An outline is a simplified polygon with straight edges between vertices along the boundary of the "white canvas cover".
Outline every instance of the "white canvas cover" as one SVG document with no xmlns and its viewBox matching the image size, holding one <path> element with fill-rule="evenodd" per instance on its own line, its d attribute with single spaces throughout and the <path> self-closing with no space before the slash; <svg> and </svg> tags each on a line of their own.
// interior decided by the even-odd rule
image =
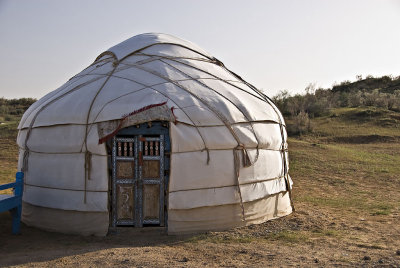
<svg viewBox="0 0 400 268">
<path fill-rule="evenodd" d="M 103 132 L 112 133 L 112 127 L 123 121 L 125 126 L 155 120 L 170 120 L 171 168 L 168 201 L 169 222 L 167 227 L 174 232 L 216 229 L 227 227 L 260 222 L 275 217 L 289 214 L 292 210 L 289 196 L 292 182 L 288 174 L 288 161 L 285 123 L 279 111 L 267 96 L 226 68 L 220 61 L 190 42 L 165 34 L 149 33 L 135 36 L 103 52 L 92 64 L 57 89 L 34 103 L 24 114 L 19 125 L 18 144 L 20 148 L 19 168 L 25 172 L 25 190 L 23 199 L 26 204 L 25 222 L 45 228 L 30 212 L 46 208 L 50 211 L 59 210 L 54 218 L 59 218 L 61 213 L 85 213 L 81 223 L 77 215 L 71 224 L 82 225 L 85 234 L 90 234 L 90 227 L 86 226 L 90 213 L 108 213 L 109 207 L 108 192 L 109 182 L 107 152 L 104 143 L 98 143 Z M 102 215 L 101 228 L 93 229 L 93 234 L 105 235 L 109 222 Z M 220 220 L 212 211 L 219 207 L 234 215 Z M 123 119 L 131 112 L 147 110 L 145 115 Z M 201 224 L 193 224 L 196 209 L 202 212 Z M 279 213 L 270 213 L 279 202 Z M 61 224 L 58 231 L 69 232 Z M 57 231 L 57 224 L 53 223 L 50 228 Z M 268 207 L 260 209 L 258 204 L 264 204 Z M 164 105 L 154 110 L 153 105 Z"/>
</svg>

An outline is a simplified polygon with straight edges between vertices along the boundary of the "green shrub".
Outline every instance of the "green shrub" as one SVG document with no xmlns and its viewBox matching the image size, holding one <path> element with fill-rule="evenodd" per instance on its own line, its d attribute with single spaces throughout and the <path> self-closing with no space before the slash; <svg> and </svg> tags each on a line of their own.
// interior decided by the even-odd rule
<svg viewBox="0 0 400 268">
<path fill-rule="evenodd" d="M 307 112 L 301 111 L 298 115 L 294 117 L 293 123 L 287 125 L 287 130 L 290 136 L 291 135 L 302 135 L 307 133 L 312 132 L 313 128 L 312 123 Z"/>
</svg>

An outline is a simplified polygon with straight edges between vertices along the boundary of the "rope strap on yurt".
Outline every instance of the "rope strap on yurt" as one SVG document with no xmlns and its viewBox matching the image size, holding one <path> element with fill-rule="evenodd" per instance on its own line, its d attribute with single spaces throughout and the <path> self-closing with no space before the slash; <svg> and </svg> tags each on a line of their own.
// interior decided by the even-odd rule
<svg viewBox="0 0 400 268">
<path fill-rule="evenodd" d="M 185 72 L 174 66 L 162 60 L 160 60 L 160 61 L 189 78 L 193 81 L 210 90 L 225 99 L 235 107 L 245 118 L 250 125 L 252 130 L 252 132 L 257 142 L 257 152 L 256 157 L 253 163 L 252 163 L 249 158 L 244 161 L 245 163 L 244 167 L 245 166 L 246 167 L 250 166 L 256 162 L 257 162 L 259 155 L 259 148 L 258 148 L 260 143 L 258 138 L 256 134 L 249 114 L 241 109 L 241 108 L 230 99 L 225 96 L 216 90 L 212 88 L 206 84 L 197 79 L 196 79 Z M 231 126 L 228 121 L 229 127 L 230 128 L 232 127 Z M 237 138 L 238 144 L 239 142 L 239 138 Z M 233 128 L 232 131 L 234 131 Z M 247 151 L 246 154 L 247 156 Z"/>
<path fill-rule="evenodd" d="M 21 171 L 25 173 L 28 169 L 28 159 L 29 151 L 25 146 L 25 149 L 23 157 L 23 161 Z"/>
<path fill-rule="evenodd" d="M 90 181 L 91 175 L 91 168 L 92 156 L 91 152 L 87 151 L 85 153 L 85 164 L 84 162 L 85 168 L 84 167 L 85 174 L 84 191 L 84 202 L 86 205 L 87 197 L 86 193 L 87 191 L 87 177 Z"/>
<path fill-rule="evenodd" d="M 200 101 L 211 111 L 221 120 L 230 132 L 238 144 L 240 146 L 241 142 L 239 138 L 236 134 L 231 125 L 228 119 L 222 114 L 206 100 L 193 92 L 179 83 L 153 70 L 150 70 L 142 66 L 135 64 L 130 64 L 130 66 L 136 67 L 136 68 L 144 71 L 159 77 L 171 83 L 185 91 Z M 247 155 L 247 149 L 243 146 L 243 150 L 245 150 Z M 249 162 L 248 161 L 244 161 L 244 163 L 248 164 Z M 250 162 L 250 167 L 252 164 L 250 160 Z"/>
<path fill-rule="evenodd" d="M 202 153 L 204 150 L 205 150 L 207 154 L 207 165 L 209 165 L 210 157 L 209 150 L 207 147 L 201 150 Z"/>
<path fill-rule="evenodd" d="M 168 99 L 178 107 L 187 117 L 192 123 L 193 126 L 195 126 L 195 124 L 188 114 L 185 111 L 174 99 L 170 97 L 166 94 L 159 90 L 151 86 L 147 85 L 144 84 L 139 81 L 133 81 L 136 83 L 143 86 L 143 87 L 151 89 L 167 98 Z M 205 141 L 205 140 L 202 134 L 196 126 L 195 128 L 196 130 L 202 140 L 202 141 L 204 145 L 204 149 L 208 151 Z M 177 124 L 177 118 L 174 112 L 174 108 L 176 107 L 171 107 L 171 111 L 174 118 L 174 124 Z M 137 64 L 126 63 L 122 63 L 125 65 L 131 67 L 137 67 Z M 210 156 L 208 153 L 208 164 Z"/>
<path fill-rule="evenodd" d="M 233 129 L 228 119 L 222 114 L 212 105 L 207 101 L 179 83 L 155 71 L 151 70 L 139 65 L 133 64 L 129 66 L 133 66 L 139 69 L 157 76 L 173 84 L 182 89 L 194 97 L 199 100 L 211 111 L 223 122 L 226 127 L 230 132 L 238 144 L 237 149 L 234 149 L 234 156 L 237 150 L 242 150 L 243 162 L 244 167 L 248 167 L 252 165 L 250 158 L 248 156 L 247 148 L 243 145 Z M 240 173 L 236 172 L 240 199 L 240 204 L 242 209 L 242 213 L 243 221 L 245 220 L 244 206 L 241 192 L 240 188 L 240 184 L 238 174 Z M 236 168 L 240 167 L 240 162 L 239 165 L 234 164 Z M 209 162 L 209 155 L 207 158 L 207 162 Z"/>
<path fill-rule="evenodd" d="M 286 142 L 284 136 L 283 126 L 284 126 L 280 116 L 280 113 L 272 103 L 273 103 L 271 99 L 259 90 L 254 86 L 246 81 L 241 77 L 235 73 L 224 66 L 224 64 L 215 58 L 216 64 L 222 67 L 240 80 L 244 82 L 247 86 L 259 95 L 270 105 L 277 115 L 279 122 L 280 130 L 281 134 L 282 142 L 281 152 L 283 157 L 283 167 L 284 171 L 283 174 L 285 181 L 286 188 L 289 195 L 290 203 L 293 211 L 296 211 L 295 210 L 292 198 L 292 194 L 289 177 L 288 172 L 288 165 L 286 159 L 286 151 L 285 144 Z"/>
<path fill-rule="evenodd" d="M 87 199 L 87 180 L 91 180 L 91 159 L 92 161 L 91 153 L 88 148 L 87 141 L 88 135 L 88 131 L 89 119 L 91 112 L 92 108 L 97 97 L 110 79 L 115 71 L 118 65 L 118 61 L 114 61 L 116 62 L 113 62 L 113 69 L 107 76 L 107 77 L 96 93 L 92 100 L 87 113 L 85 128 L 85 136 L 84 141 L 85 149 L 84 170 L 85 175 L 84 178 L 84 202 L 86 205 Z"/>
<path fill-rule="evenodd" d="M 65 96 L 72 93 L 85 86 L 100 79 L 101 79 L 101 77 L 97 77 L 90 80 L 76 86 L 70 90 L 51 100 L 42 106 L 36 113 L 33 117 L 31 121 L 27 130 L 27 133 L 24 142 L 24 152 L 21 170 L 25 173 L 25 178 L 24 183 L 28 182 L 27 181 L 27 175 L 29 158 L 29 154 L 30 150 L 27 144 L 36 119 L 40 113 L 50 105 L 55 102 L 59 100 Z"/>
<path fill-rule="evenodd" d="M 239 151 L 240 149 L 243 153 L 243 149 L 242 151 L 239 145 L 238 147 L 233 150 L 234 162 L 234 168 L 237 185 L 240 201 L 241 212 L 242 216 L 242 221 L 245 221 L 245 212 L 243 200 L 240 186 L 240 182 L 239 178 L 240 174 L 240 162 Z"/>
<path fill-rule="evenodd" d="M 283 174 L 287 191 L 289 195 L 290 203 L 291 206 L 293 211 L 295 211 L 295 209 L 292 198 L 292 192 L 289 178 L 288 171 L 288 165 L 286 157 L 287 152 L 286 147 L 286 142 L 284 136 L 283 124 L 280 123 L 280 128 L 282 140 L 281 151 L 283 163 Z"/>
<path fill-rule="evenodd" d="M 284 125 L 281 119 L 280 113 L 272 103 L 273 103 L 271 99 L 255 87 L 249 83 L 244 80 L 239 76 L 226 68 L 224 68 L 236 76 L 243 81 L 252 89 L 265 99 L 266 102 L 270 105 L 277 115 L 278 117 L 281 135 L 282 143 L 281 149 L 281 153 L 283 157 L 283 169 L 284 169 L 283 173 L 285 181 L 286 188 L 289 195 L 290 203 L 291 206 L 293 211 L 295 211 L 295 209 L 292 197 L 292 193 L 288 172 L 288 165 L 286 157 L 287 149 L 286 151 L 285 145 L 286 143 L 284 131 L 283 129 Z"/>
</svg>

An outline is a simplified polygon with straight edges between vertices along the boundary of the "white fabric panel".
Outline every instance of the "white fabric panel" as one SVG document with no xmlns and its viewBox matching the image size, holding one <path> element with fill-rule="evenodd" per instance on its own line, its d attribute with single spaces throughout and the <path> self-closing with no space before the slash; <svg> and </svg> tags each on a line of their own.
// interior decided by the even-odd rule
<svg viewBox="0 0 400 268">
<path fill-rule="evenodd" d="M 238 194 L 237 186 L 232 186 L 228 187 L 209 189 L 203 189 L 187 191 L 184 191 L 169 193 L 169 209 L 189 209 L 201 207 L 214 206 L 239 203 L 240 201 L 239 192 Z"/>
<path fill-rule="evenodd" d="M 162 95 L 158 93 L 151 89 L 146 89 L 137 92 L 118 99 L 108 104 L 104 108 L 99 114 L 97 118 L 94 122 L 99 122 L 112 120 L 119 119 L 123 117 L 123 115 L 127 114 L 144 107 L 153 104 L 158 104 L 164 102 L 168 100 Z"/>
<path fill-rule="evenodd" d="M 152 61 L 153 59 L 153 58 L 148 56 L 144 56 L 135 54 L 136 55 L 132 55 L 126 58 L 121 62 L 120 63 L 121 65 L 128 64 L 141 64 L 141 62 L 144 62 L 151 59 Z"/>
<path fill-rule="evenodd" d="M 146 70 L 148 69 L 154 72 L 155 72 L 156 76 L 161 78 L 163 79 L 175 81 L 188 79 L 188 77 L 172 68 L 172 67 L 160 61 L 154 61 L 147 63 L 143 64 L 143 66 Z"/>
<path fill-rule="evenodd" d="M 206 72 L 210 73 L 214 76 L 218 78 L 223 80 L 236 81 L 238 80 L 235 76 L 230 73 L 225 69 L 224 68 L 213 63 L 202 61 L 189 60 L 185 61 L 181 59 L 177 60 L 189 64 Z"/>
<path fill-rule="evenodd" d="M 189 209 L 168 209 L 168 229 L 170 229 L 170 225 L 171 221 L 175 223 L 178 222 L 192 223 L 200 222 L 209 223 L 218 221 L 219 222 L 241 222 L 243 218 L 242 215 L 242 210 L 239 203 L 232 204 L 228 204 L 226 205 L 201 207 Z"/>
<path fill-rule="evenodd" d="M 87 112 L 94 97 L 106 79 L 104 76 L 96 81 L 91 83 L 76 90 L 70 92 L 61 98 L 47 106 L 38 116 L 33 127 L 50 125 L 57 124 L 85 124 L 86 122 Z M 99 78 L 97 76 L 92 78 Z"/>
<path fill-rule="evenodd" d="M 190 209 L 202 207 L 210 207 L 223 205 L 240 203 L 240 198 L 237 186 L 230 186 L 226 187 L 209 189 L 201 189 L 184 191 L 172 192 L 169 193 L 169 209 Z M 243 202 L 248 202 L 264 198 L 268 196 L 286 191 L 286 187 L 284 178 L 280 179 L 243 185 L 240 185 Z"/>
<path fill-rule="evenodd" d="M 271 128 L 272 124 L 259 123 L 253 124 L 254 131 L 249 123 L 245 123 L 241 124 L 236 124 L 231 126 L 238 137 L 241 143 L 245 145 L 248 148 L 257 148 L 257 140 L 254 133 L 255 131 L 257 133 L 257 137 L 260 142 L 259 148 L 270 149 L 275 149 L 279 150 L 281 141 L 280 134 L 279 125 L 274 125 L 279 129 L 272 135 L 280 135 L 270 137 L 268 132 L 264 132 L 271 129 L 276 130 L 275 128 Z M 214 127 L 198 127 L 199 130 L 204 138 L 209 149 L 233 149 L 238 145 L 232 134 L 226 126 L 216 126 Z"/>
<path fill-rule="evenodd" d="M 262 99 L 264 99 L 264 97 L 253 89 L 251 88 L 242 81 L 238 80 L 240 81 L 229 81 L 230 84 L 235 87 L 240 88 L 236 90 L 238 90 L 242 89 L 244 91 L 249 93 Z M 267 102 L 266 105 L 268 105 Z"/>
<path fill-rule="evenodd" d="M 260 143 L 260 147 L 263 148 L 277 150 L 281 150 L 282 138 L 279 124 L 269 123 L 253 123 L 253 127 L 255 131 Z M 285 135 L 286 138 L 286 131 L 284 131 Z"/>
<path fill-rule="evenodd" d="M 272 196 L 251 202 L 244 203 L 245 211 L 245 221 L 243 221 L 241 208 L 239 204 L 210 207 L 204 207 L 186 210 L 169 210 L 168 225 L 168 234 L 177 234 L 190 233 L 202 231 L 219 230 L 225 230 L 231 228 L 253 224 L 259 224 L 263 222 L 290 214 L 292 211 L 288 194 L 279 194 L 278 197 Z"/>
<path fill-rule="evenodd" d="M 27 143 L 28 148 L 33 151 L 47 153 L 65 153 L 80 152 L 84 140 L 85 132 L 85 125 L 58 125 L 56 126 L 42 127 L 36 128 L 32 128 L 31 133 L 29 139 Z M 24 146 L 24 143 L 28 129 L 24 129 L 20 131 L 21 135 L 18 136 L 18 143 Z"/>
<path fill-rule="evenodd" d="M 290 188 L 292 189 L 293 183 L 293 182 L 289 174 L 287 175 L 289 179 Z"/>
<path fill-rule="evenodd" d="M 17 137 L 17 140 L 16 141 L 19 147 L 22 148 L 24 147 L 22 146 L 24 146 L 27 133 L 27 129 L 22 129 L 24 130 L 19 130 Z"/>
<path fill-rule="evenodd" d="M 47 94 L 31 105 L 24 113 L 18 126 L 18 129 L 21 129 L 25 127 L 28 127 L 37 111 L 50 100 L 54 98 L 57 94 L 58 96 L 59 92 L 64 92 L 65 88 L 72 83 L 69 81 L 57 89 Z"/>
<path fill-rule="evenodd" d="M 267 99 L 266 100 L 265 104 L 268 108 L 268 114 L 272 114 L 273 112 L 274 116 L 273 117 L 265 119 L 266 120 L 273 120 L 279 123 L 279 117 L 280 119 L 282 124 L 286 124 L 285 123 L 284 119 L 281 113 L 274 103 L 271 100 Z M 261 97 L 259 98 L 263 99 L 265 98 L 249 87 L 241 81 L 236 82 L 232 81 L 230 83 L 242 89 L 247 92 L 251 93 L 256 96 Z M 265 93 L 264 91 L 264 95 L 266 95 Z"/>
<path fill-rule="evenodd" d="M 96 67 L 91 66 L 75 76 L 69 80 L 57 89 L 47 94 L 30 106 L 24 114 L 22 118 L 18 127 L 20 129 L 23 127 L 29 127 L 30 121 L 36 113 L 41 107 L 55 98 L 67 92 L 77 86 L 88 81 L 93 79 L 93 76 L 80 76 L 83 74 L 91 72 Z M 29 116 L 30 118 L 29 122 L 25 122 L 28 118 Z"/>
<path fill-rule="evenodd" d="M 175 106 L 174 103 L 170 102 L 169 103 L 172 109 L 174 106 L 173 113 L 176 119 L 176 121 L 188 124 L 193 125 L 192 121 L 189 118 L 183 111 Z"/>
<path fill-rule="evenodd" d="M 150 68 L 145 67 L 145 65 L 139 65 L 138 67 L 121 64 L 121 68 L 120 66 L 116 71 L 115 76 L 126 78 L 147 86 L 151 86 L 153 85 L 168 82 L 164 79 L 158 76 L 141 69 L 139 68 L 141 67 L 149 69 Z M 159 64 L 152 62 L 148 64 L 155 64 L 159 65 Z"/>
<path fill-rule="evenodd" d="M 28 184 L 45 187 L 51 187 L 63 189 L 80 190 L 85 190 L 85 172 L 84 168 L 85 154 L 44 154 L 31 152 L 29 155 L 28 169 L 25 181 Z M 91 167 L 91 179 L 86 182 L 87 186 L 87 190 L 98 191 L 108 191 L 108 185 L 107 156 L 92 155 Z"/>
<path fill-rule="evenodd" d="M 285 191 L 286 191 L 286 187 L 284 178 L 274 180 L 255 183 L 242 185 L 240 186 L 241 190 L 242 198 L 243 202 L 247 202 L 252 201 L 259 199 L 278 193 Z"/>
<path fill-rule="evenodd" d="M 82 151 L 85 151 L 84 141 L 85 133 L 85 125 L 56 125 L 54 126 L 32 128 L 29 140 L 28 141 L 28 146 L 32 151 L 46 153 L 74 153 Z M 88 129 L 89 131 L 87 140 L 88 142 L 88 150 L 93 154 L 107 155 L 106 149 L 104 144 L 98 144 L 99 139 L 97 129 L 95 125 L 91 125 Z M 22 149 L 25 143 L 25 140 L 28 129 L 23 129 L 19 131 L 17 138 L 17 143 Z"/>
<path fill-rule="evenodd" d="M 262 149 L 260 149 L 258 159 L 252 166 L 244 168 L 242 164 L 240 170 L 239 179 L 241 184 L 275 178 L 282 176 L 283 165 L 281 152 Z M 252 160 L 256 155 L 257 149 L 249 149 L 247 150 Z"/>
<path fill-rule="evenodd" d="M 67 210 L 84 211 L 108 211 L 107 206 L 108 192 L 86 192 L 86 205 L 84 202 L 84 191 L 73 191 L 52 189 L 46 188 L 42 188 L 26 185 L 25 186 L 26 189 L 23 196 L 23 201 L 37 206 L 59 209 Z"/>
<path fill-rule="evenodd" d="M 32 104 L 24 113 L 19 123 L 18 128 L 18 129 L 22 129 L 24 127 L 28 127 L 32 119 L 34 114 L 38 111 L 47 100 L 51 98 L 66 87 L 66 83 L 64 85 L 53 91 L 47 94 Z M 29 117 L 29 121 L 27 123 L 27 121 Z"/>
<path fill-rule="evenodd" d="M 99 142 L 99 138 L 96 124 L 94 124 L 89 126 L 89 131 L 87 139 L 88 149 L 88 151 L 92 153 L 93 154 L 95 154 L 107 156 L 107 152 L 105 143 L 101 144 L 97 143 Z M 83 146 L 82 150 L 85 151 L 85 147 Z"/>
<path fill-rule="evenodd" d="M 22 204 L 22 221 L 27 225 L 53 232 L 58 232 L 70 234 L 89 235 L 104 236 L 107 234 L 109 225 L 109 212 L 85 212 L 65 210 L 54 209 L 31 205 L 31 204 L 24 202 Z"/>
<path fill-rule="evenodd" d="M 219 206 L 207 207 L 201 207 L 192 209 L 170 210 L 168 212 L 168 231 L 176 230 L 177 225 L 181 225 L 186 224 L 185 228 L 191 228 L 195 230 L 199 230 L 199 225 L 203 225 L 204 229 L 200 230 L 214 229 L 217 225 L 218 228 L 227 228 L 233 225 L 246 223 L 246 226 L 251 220 L 251 223 L 259 223 L 265 221 L 265 215 L 269 219 L 285 215 L 291 212 L 290 200 L 287 193 L 279 193 L 265 198 L 254 201 L 244 203 L 245 217 L 246 222 L 243 222 L 242 210 L 240 204 L 231 204 Z"/>
<path fill-rule="evenodd" d="M 88 86 L 95 81 L 102 79 L 102 76 L 95 76 L 89 75 L 91 76 L 84 76 L 74 80 L 73 82 L 69 81 L 59 88 L 52 92 L 51 92 L 39 100 L 35 104 L 35 108 L 31 110 L 30 107 L 24 114 L 24 116 L 27 115 L 27 117 L 23 117 L 21 121 L 24 124 L 20 124 L 19 128 L 29 127 L 31 121 L 39 110 L 44 106 L 51 102 L 55 99 L 64 94 L 68 97 L 68 92 L 72 91 L 76 88 L 82 87 L 84 88 Z M 48 122 L 42 122 L 41 126 L 42 125 L 50 125 L 55 124 L 60 122 L 52 120 Z M 60 112 L 64 112 L 60 110 L 60 111 L 56 112 L 56 116 Z M 82 107 L 79 107 L 78 111 L 80 111 Z M 40 125 L 35 122 L 35 126 Z M 84 86 L 85 83 L 89 83 Z M 76 98 L 82 98 L 81 96 Z M 59 101 L 54 101 L 57 102 Z"/>
<path fill-rule="evenodd" d="M 284 192 L 276 194 L 264 198 L 249 202 L 245 202 L 244 205 L 245 210 L 246 220 L 258 220 L 253 223 L 261 223 L 272 218 L 282 217 L 291 213 L 292 209 L 288 192 Z"/>
<path fill-rule="evenodd" d="M 181 81 L 178 83 L 189 91 L 192 92 L 204 100 L 208 104 L 215 109 L 227 119 L 230 123 L 239 122 L 247 121 L 246 120 L 242 113 L 230 102 L 213 91 L 205 87 L 198 83 L 191 81 Z M 214 81 L 212 80 L 206 80 L 209 81 Z"/>
<path fill-rule="evenodd" d="M 179 62 L 174 61 L 170 60 L 165 60 L 168 64 L 173 66 L 175 68 L 172 68 L 173 72 L 177 72 L 177 70 L 178 70 L 190 76 L 190 78 L 197 79 L 216 79 L 215 77 L 205 72 L 191 67 L 192 66 L 194 66 L 191 64 L 188 66 Z M 186 79 L 189 77 L 185 76 L 185 80 Z"/>
<path fill-rule="evenodd" d="M 167 84 L 157 85 L 151 88 L 153 88 L 158 91 L 162 93 L 167 95 L 173 101 L 175 106 L 180 105 L 178 106 L 184 108 L 182 107 L 193 106 L 193 105 L 202 106 L 201 101 L 189 94 L 185 91 L 177 86 L 171 83 L 165 83 Z"/>
<path fill-rule="evenodd" d="M 180 44 L 187 47 L 192 48 L 193 50 L 201 52 L 201 53 L 209 56 L 208 53 L 193 43 L 189 41 L 172 36 L 167 34 L 157 33 L 144 33 L 146 34 L 141 34 L 130 38 L 107 50 L 115 54 L 119 60 L 123 58 L 131 53 L 135 51 L 146 47 L 153 44 L 171 43 Z M 171 45 L 166 44 L 164 45 L 155 45 L 158 46 L 166 46 L 170 50 Z"/>
<path fill-rule="evenodd" d="M 232 134 L 226 126 L 219 126 L 215 127 L 200 127 L 198 128 L 204 138 L 205 141 L 208 149 L 230 149 L 235 148 L 238 144 L 234 138 Z"/>
<path fill-rule="evenodd" d="M 25 150 L 24 150 L 20 148 L 19 147 L 18 163 L 18 171 L 21 171 L 23 163 L 23 158 Z"/>
<path fill-rule="evenodd" d="M 172 152 L 183 152 L 188 151 L 203 150 L 205 147 L 204 143 L 198 131 L 193 127 L 187 125 L 181 124 L 176 125 L 172 123 L 170 126 L 170 131 L 171 139 L 170 137 L 172 148 Z"/>
<path fill-rule="evenodd" d="M 133 96 L 141 91 L 145 90 L 143 86 L 125 79 L 116 78 L 112 77 L 109 80 L 97 97 L 93 105 L 90 115 L 89 119 L 89 123 L 94 122 L 94 121 L 98 122 L 98 118 L 103 109 L 108 105 L 113 105 L 113 103 L 123 98 L 128 98 Z M 119 117 L 113 119 L 119 119 L 122 115 L 128 113 L 122 110 L 118 107 L 114 107 L 121 113 Z"/>
<path fill-rule="evenodd" d="M 236 125 L 232 125 L 232 127 L 234 131 L 238 137 L 241 143 L 247 147 L 253 148 L 251 147 L 257 147 L 258 144 L 257 139 L 255 135 L 255 131 L 252 128 L 250 124 L 234 124 Z"/>
<path fill-rule="evenodd" d="M 157 44 L 159 45 L 152 46 L 145 49 L 141 51 L 141 52 L 145 54 L 156 55 L 163 57 L 179 57 L 196 58 L 207 59 L 207 58 L 196 52 L 179 46 L 175 46 L 163 44 Z M 206 53 L 201 53 L 204 54 Z"/>
<path fill-rule="evenodd" d="M 288 152 L 284 152 L 284 154 L 286 161 L 287 167 L 287 171 L 289 171 L 289 156 Z"/>
<path fill-rule="evenodd" d="M 207 166 L 207 152 L 173 153 L 171 156 L 171 163 L 172 167 L 171 170 L 169 192 L 182 190 L 204 188 L 236 185 L 233 162 L 233 154 L 232 150 L 220 150 L 216 151 L 210 150 L 210 161 Z"/>
<path fill-rule="evenodd" d="M 73 79 L 75 79 L 84 76 L 89 75 L 88 78 L 91 75 L 105 75 L 111 72 L 114 68 L 113 64 L 112 66 L 113 60 L 114 59 L 110 58 L 109 59 L 93 64 L 83 70 L 72 78 Z"/>
<path fill-rule="evenodd" d="M 208 90 L 217 92 L 219 97 L 232 103 L 233 107 L 241 113 L 245 119 L 244 121 L 252 121 L 252 116 L 248 110 L 252 108 L 247 106 L 243 105 L 243 101 L 251 97 L 250 95 L 246 93 L 242 94 L 242 96 L 238 96 L 237 89 L 222 81 L 218 80 L 200 80 L 199 78 L 199 82 L 205 85 Z M 254 105 L 257 110 L 261 110 L 258 108 L 261 107 L 262 103 L 259 103 Z"/>
<path fill-rule="evenodd" d="M 184 108 L 183 109 L 188 116 L 194 123 L 194 124 L 198 126 L 213 125 L 223 125 L 223 123 L 216 114 L 208 109 L 209 108 L 198 106 L 192 106 Z"/>
<path fill-rule="evenodd" d="M 218 91 L 220 93 L 235 104 L 247 117 L 250 121 L 272 120 L 278 122 L 279 122 L 279 117 L 270 105 L 264 101 L 238 89 L 228 84 L 218 80 L 200 80 L 204 83 L 211 88 Z"/>
</svg>

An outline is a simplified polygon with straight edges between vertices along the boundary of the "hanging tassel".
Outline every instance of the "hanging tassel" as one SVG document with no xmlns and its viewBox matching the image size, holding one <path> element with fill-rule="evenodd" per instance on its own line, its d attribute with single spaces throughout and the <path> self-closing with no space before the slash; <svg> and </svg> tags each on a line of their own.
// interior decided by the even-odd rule
<svg viewBox="0 0 400 268">
<path fill-rule="evenodd" d="M 88 203 L 87 202 L 87 180 L 90 180 L 91 178 L 91 160 L 92 156 L 91 152 L 87 151 L 86 150 L 85 154 L 84 173 L 85 171 L 84 186 L 84 204 Z"/>
<path fill-rule="evenodd" d="M 27 170 L 28 172 L 28 164 L 29 150 L 26 148 L 24 152 L 22 164 L 21 171 L 25 173 L 26 173 Z"/>
<path fill-rule="evenodd" d="M 239 173 L 240 168 L 240 164 L 239 151 L 235 149 L 233 150 L 234 162 L 234 167 L 235 175 L 237 182 L 238 190 L 240 201 L 241 210 L 242 214 L 242 220 L 244 223 L 245 219 L 245 214 L 243 201 L 240 187 L 240 183 L 239 179 L 240 171 Z"/>
<path fill-rule="evenodd" d="M 91 164 L 92 156 L 91 152 L 87 151 L 85 153 L 85 170 L 87 174 L 87 179 L 90 180 L 91 180 Z"/>
<path fill-rule="evenodd" d="M 248 153 L 247 150 L 243 144 L 239 144 L 234 150 L 238 152 L 239 151 L 243 152 L 242 153 L 242 157 L 243 167 L 249 167 L 253 165 L 253 163 L 252 163 Z"/>
</svg>

